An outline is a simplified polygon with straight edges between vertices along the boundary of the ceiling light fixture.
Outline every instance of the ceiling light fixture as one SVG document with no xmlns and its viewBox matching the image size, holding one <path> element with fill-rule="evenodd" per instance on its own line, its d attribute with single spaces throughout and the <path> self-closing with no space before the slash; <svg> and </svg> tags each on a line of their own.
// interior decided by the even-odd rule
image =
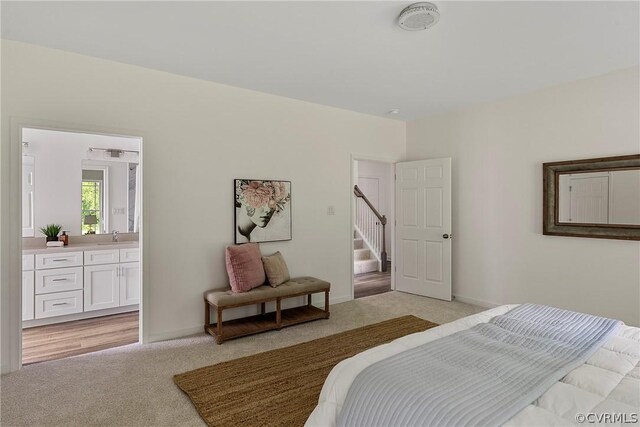
<svg viewBox="0 0 640 427">
<path fill-rule="evenodd" d="M 392 109 L 388 111 L 387 114 L 399 114 L 400 110 L 398 109 Z"/>
<path fill-rule="evenodd" d="M 426 2 L 421 2 L 412 4 L 405 8 L 400 14 L 397 21 L 399 26 L 405 30 L 410 31 L 416 31 L 428 29 L 436 24 L 439 20 L 440 14 L 436 5 Z"/>
</svg>

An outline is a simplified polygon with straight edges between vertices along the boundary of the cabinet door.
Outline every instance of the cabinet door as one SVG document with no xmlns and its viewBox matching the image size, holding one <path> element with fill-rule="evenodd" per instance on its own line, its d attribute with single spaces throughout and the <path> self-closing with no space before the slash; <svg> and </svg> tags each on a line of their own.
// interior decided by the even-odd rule
<svg viewBox="0 0 640 427">
<path fill-rule="evenodd" d="M 101 265 L 84 267 L 84 311 L 90 311 L 116 307 L 120 306 L 119 287 L 119 264 L 111 264 L 109 265 Z"/>
<path fill-rule="evenodd" d="M 139 304 L 140 298 L 140 262 L 133 262 L 131 263 L 124 263 L 120 264 L 120 306 Z"/>
<path fill-rule="evenodd" d="M 22 274 L 22 320 L 32 320 L 34 316 L 35 292 L 34 273 L 33 271 L 23 271 Z"/>
<path fill-rule="evenodd" d="M 22 269 L 23 271 L 27 271 L 34 270 L 35 268 L 35 258 L 33 254 L 29 254 L 27 255 L 22 255 Z"/>
</svg>

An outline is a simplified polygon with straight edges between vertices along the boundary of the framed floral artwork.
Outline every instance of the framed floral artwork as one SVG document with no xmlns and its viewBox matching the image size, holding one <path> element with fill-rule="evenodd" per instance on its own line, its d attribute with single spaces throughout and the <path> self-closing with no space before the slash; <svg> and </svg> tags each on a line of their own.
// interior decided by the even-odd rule
<svg viewBox="0 0 640 427">
<path fill-rule="evenodd" d="M 285 181 L 247 179 L 234 179 L 235 215 L 234 227 L 235 233 L 235 243 L 284 241 L 292 239 L 291 204 L 291 181 Z"/>
</svg>

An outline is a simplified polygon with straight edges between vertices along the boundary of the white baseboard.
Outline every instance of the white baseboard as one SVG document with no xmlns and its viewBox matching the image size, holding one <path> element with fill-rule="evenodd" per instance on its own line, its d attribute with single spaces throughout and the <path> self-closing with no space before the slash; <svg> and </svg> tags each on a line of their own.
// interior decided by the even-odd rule
<svg viewBox="0 0 640 427">
<path fill-rule="evenodd" d="M 347 296 L 334 297 L 330 297 L 330 305 L 333 305 L 343 303 L 352 300 L 352 299 L 351 295 L 345 295 Z"/>
<path fill-rule="evenodd" d="M 504 304 L 500 304 L 492 302 L 477 299 L 460 295 L 453 295 L 455 299 L 456 300 L 465 303 L 479 306 L 485 308 L 494 308 Z"/>
<path fill-rule="evenodd" d="M 173 339 L 182 338 L 199 333 L 204 332 L 203 325 L 201 324 L 199 325 L 181 329 L 163 332 L 156 334 L 150 335 L 148 341 L 149 343 L 169 340 Z"/>
</svg>

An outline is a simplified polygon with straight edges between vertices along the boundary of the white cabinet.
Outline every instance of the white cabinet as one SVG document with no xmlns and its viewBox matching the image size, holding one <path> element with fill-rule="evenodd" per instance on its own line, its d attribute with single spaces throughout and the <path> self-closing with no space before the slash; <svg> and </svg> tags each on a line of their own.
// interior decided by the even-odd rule
<svg viewBox="0 0 640 427">
<path fill-rule="evenodd" d="M 72 267 L 70 268 L 66 268 L 42 270 L 37 270 L 35 276 L 35 294 L 41 294 L 74 290 L 81 290 L 83 287 L 83 267 Z"/>
<path fill-rule="evenodd" d="M 81 266 L 83 266 L 83 251 L 78 252 L 67 252 L 61 253 L 41 254 L 35 255 L 35 266 L 37 270 L 43 269 Z"/>
<path fill-rule="evenodd" d="M 120 255 L 119 253 L 121 263 L 132 262 L 136 262 L 140 261 L 140 252 L 139 248 L 128 248 L 124 249 L 120 249 Z"/>
<path fill-rule="evenodd" d="M 89 313 L 81 317 L 97 317 L 116 311 L 111 309 L 134 306 L 140 303 L 140 248 L 113 248 L 103 249 L 98 246 L 85 251 L 63 250 L 36 254 L 23 254 L 22 259 L 23 272 L 22 279 L 22 309 L 23 321 L 30 321 L 80 313 Z M 56 319 L 37 322 L 38 325 L 55 322 Z"/>
<path fill-rule="evenodd" d="M 140 262 L 132 262 L 130 263 L 124 263 L 120 264 L 120 275 L 119 279 L 120 287 L 120 306 L 138 304 L 140 300 Z"/>
<path fill-rule="evenodd" d="M 83 312 L 83 303 L 82 298 L 83 294 L 82 290 L 76 290 L 74 291 L 60 292 L 35 296 L 35 318 L 39 319 L 63 315 L 79 313 Z"/>
<path fill-rule="evenodd" d="M 120 304 L 119 264 L 110 264 L 106 265 L 86 266 L 84 269 L 84 311 L 90 311 L 118 307 Z"/>
<path fill-rule="evenodd" d="M 35 275 L 34 271 L 35 263 L 35 258 L 33 254 L 26 255 L 22 255 L 22 320 L 34 320 L 34 306 L 35 302 L 34 298 L 35 296 L 34 287 Z"/>
<path fill-rule="evenodd" d="M 22 321 L 34 319 L 34 306 L 35 302 L 34 283 L 34 271 L 22 271 Z"/>
<path fill-rule="evenodd" d="M 112 250 L 102 250 L 84 251 L 84 265 L 96 265 L 117 263 L 120 262 L 119 256 L 120 252 L 117 248 Z"/>
<path fill-rule="evenodd" d="M 30 271 L 35 269 L 35 258 L 33 254 L 30 254 L 26 255 L 22 255 L 22 270 L 25 271 Z"/>
</svg>

